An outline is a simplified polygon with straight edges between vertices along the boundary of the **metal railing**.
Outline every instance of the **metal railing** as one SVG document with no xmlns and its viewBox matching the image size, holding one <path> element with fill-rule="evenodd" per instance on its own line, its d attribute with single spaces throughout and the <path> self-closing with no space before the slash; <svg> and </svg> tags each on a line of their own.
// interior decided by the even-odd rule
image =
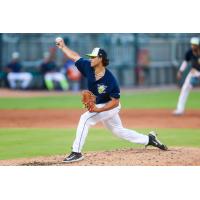
<svg viewBox="0 0 200 200">
<path fill-rule="evenodd" d="M 148 69 L 157 70 L 153 68 L 159 68 L 156 73 L 150 72 L 154 74 L 153 79 L 160 79 L 161 74 L 163 74 L 162 69 L 171 68 L 172 71 L 178 68 L 184 57 L 185 52 L 189 47 L 189 40 L 192 35 L 198 36 L 199 34 L 133 34 L 118 34 L 114 33 L 106 34 L 82 34 L 84 33 L 74 34 L 51 34 L 45 33 L 47 34 L 2 34 L 2 50 L 1 61 L 2 65 L 1 68 L 7 64 L 10 60 L 12 52 L 17 51 L 19 52 L 25 68 L 33 67 L 37 67 L 42 59 L 44 52 L 49 51 L 49 48 L 55 47 L 54 41 L 57 36 L 62 36 L 70 47 L 71 48 L 78 52 L 83 56 L 97 46 L 104 48 L 108 53 L 110 60 L 110 69 L 115 71 L 122 84 L 124 83 L 124 76 L 119 74 L 128 74 L 122 70 L 127 70 L 132 77 L 129 82 L 124 85 L 130 85 L 135 84 L 135 73 L 134 69 L 138 64 L 137 56 L 140 51 L 145 49 L 148 52 L 150 60 Z M 56 51 L 56 61 L 58 66 L 63 66 L 63 55 L 61 51 Z M 162 82 L 168 84 L 164 75 Z M 169 82 L 174 83 L 174 79 Z M 170 72 L 172 75 L 174 72 Z"/>
<path fill-rule="evenodd" d="M 132 66 L 136 59 L 135 54 L 135 38 L 134 34 L 3 34 L 2 49 L 2 61 L 4 65 L 10 60 L 10 57 L 13 51 L 19 51 L 21 56 L 22 60 L 30 61 L 34 61 L 42 58 L 43 52 L 48 51 L 49 47 L 55 47 L 54 40 L 57 35 L 65 37 L 69 44 L 71 48 L 83 55 L 87 52 L 91 51 L 95 46 L 99 46 L 106 49 L 112 63 L 116 67 L 120 65 Z M 139 49 L 147 49 L 150 54 L 151 62 L 157 66 L 162 65 L 162 61 L 165 65 L 166 62 L 175 63 L 180 62 L 183 58 L 185 51 L 189 46 L 189 38 L 176 38 L 166 39 L 165 37 L 161 38 L 149 37 L 147 39 L 148 34 L 146 34 L 146 39 L 143 34 L 138 34 L 138 43 Z M 60 56 L 60 52 L 57 52 L 57 61 L 59 64 Z"/>
</svg>

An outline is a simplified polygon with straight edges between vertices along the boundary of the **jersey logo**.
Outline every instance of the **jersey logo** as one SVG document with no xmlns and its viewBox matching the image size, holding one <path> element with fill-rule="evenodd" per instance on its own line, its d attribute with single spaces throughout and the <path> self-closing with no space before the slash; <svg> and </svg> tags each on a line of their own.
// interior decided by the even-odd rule
<svg viewBox="0 0 200 200">
<path fill-rule="evenodd" d="M 105 91 L 107 87 L 107 86 L 99 84 L 97 85 L 98 91 L 98 93 L 101 94 L 105 93 L 107 91 Z"/>
</svg>

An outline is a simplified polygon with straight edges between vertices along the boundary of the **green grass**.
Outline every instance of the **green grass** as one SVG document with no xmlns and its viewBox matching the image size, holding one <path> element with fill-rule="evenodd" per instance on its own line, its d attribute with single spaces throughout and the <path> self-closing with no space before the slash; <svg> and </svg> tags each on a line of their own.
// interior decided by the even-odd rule
<svg viewBox="0 0 200 200">
<path fill-rule="evenodd" d="M 176 90 L 178 91 L 157 91 L 145 92 L 141 92 L 134 94 L 128 94 L 126 93 L 122 95 L 122 104 L 124 108 L 168 108 L 170 109 L 175 108 L 175 107 L 177 103 L 180 91 Z M 195 109 L 200 108 L 200 104 L 199 102 L 200 96 L 200 92 L 198 91 L 191 91 L 190 95 L 189 96 L 187 104 L 187 108 L 190 108 Z"/>
<path fill-rule="evenodd" d="M 75 136 L 75 129 L 27 129 L 0 129 L 0 160 L 7 159 L 21 158 L 30 157 L 43 156 L 56 155 L 68 153 L 71 151 L 71 147 Z M 83 150 L 86 152 L 89 151 L 97 151 L 112 150 L 121 148 L 125 148 L 142 147 L 141 145 L 136 145 L 124 140 L 118 138 L 112 135 L 109 131 L 102 129 L 91 129 L 88 136 Z M 196 147 L 200 147 L 200 129 L 158 129 L 159 134 L 159 138 L 164 142 L 171 147 L 175 146 Z M 146 129 L 137 129 L 138 131 L 147 133 L 150 130 Z"/>
<path fill-rule="evenodd" d="M 81 108 L 82 106 L 80 102 L 81 102 L 80 96 L 76 95 L 68 95 L 64 96 L 54 96 L 42 97 L 22 98 L 0 98 L 0 109 L 47 109 L 66 108 Z"/>
<path fill-rule="evenodd" d="M 53 96 L 43 97 L 21 98 L 0 98 L 0 109 L 45 109 L 68 108 L 82 108 L 80 95 L 75 95 Z M 127 92 L 122 93 L 121 98 L 122 107 L 125 108 L 168 108 L 172 109 L 176 106 L 180 90 L 175 90 L 173 91 L 161 91 L 131 92 L 127 93 Z M 200 105 L 199 101 L 200 97 L 200 93 L 197 89 L 196 91 L 192 91 L 189 97 L 187 104 L 187 108 L 200 109 Z"/>
</svg>

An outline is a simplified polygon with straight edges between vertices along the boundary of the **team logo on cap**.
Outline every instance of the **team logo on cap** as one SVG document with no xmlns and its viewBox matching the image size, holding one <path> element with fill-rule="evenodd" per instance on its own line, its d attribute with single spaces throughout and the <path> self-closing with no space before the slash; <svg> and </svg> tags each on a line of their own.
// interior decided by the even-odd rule
<svg viewBox="0 0 200 200">
<path fill-rule="evenodd" d="M 97 56 L 98 56 L 98 55 L 100 48 L 94 48 L 92 52 L 92 55 Z"/>
<path fill-rule="evenodd" d="M 98 89 L 98 93 L 101 94 L 105 93 L 107 91 L 105 91 L 107 87 L 107 86 L 99 84 L 97 85 Z"/>
</svg>

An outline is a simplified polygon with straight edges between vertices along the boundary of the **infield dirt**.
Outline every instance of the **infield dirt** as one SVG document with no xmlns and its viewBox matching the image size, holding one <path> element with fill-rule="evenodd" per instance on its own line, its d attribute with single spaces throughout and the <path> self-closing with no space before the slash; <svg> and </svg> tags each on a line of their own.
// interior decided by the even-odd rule
<svg viewBox="0 0 200 200">
<path fill-rule="evenodd" d="M 53 109 L 49 110 L 0 110 L 0 128 L 76 128 L 81 114 L 84 113 L 84 110 L 76 109 Z M 188 110 L 186 114 L 182 116 L 174 116 L 171 114 L 171 110 L 163 109 L 123 109 L 120 114 L 124 127 L 137 128 L 200 128 L 200 111 Z M 101 124 L 97 124 L 97 127 L 101 127 Z"/>
<path fill-rule="evenodd" d="M 167 151 L 163 151 L 156 149 L 152 148 L 146 149 L 142 148 L 140 149 L 127 149 L 111 151 L 97 152 L 84 153 L 85 159 L 79 162 L 72 163 L 70 164 L 66 164 L 62 162 L 64 155 L 52 156 L 48 157 L 28 158 L 19 159 L 11 160 L 4 160 L 0 161 L 0 165 L 5 166 L 65 166 L 123 166 L 200 166 L 200 148 L 172 148 Z"/>
</svg>

